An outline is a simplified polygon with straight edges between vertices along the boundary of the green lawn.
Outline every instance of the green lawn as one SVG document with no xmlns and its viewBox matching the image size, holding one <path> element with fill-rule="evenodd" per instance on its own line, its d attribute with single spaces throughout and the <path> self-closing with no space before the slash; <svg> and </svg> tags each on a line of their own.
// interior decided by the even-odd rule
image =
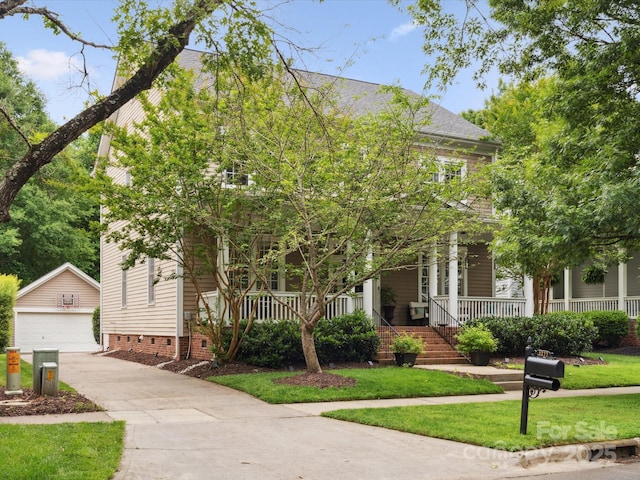
<svg viewBox="0 0 640 480">
<path fill-rule="evenodd" d="M 260 399 L 272 404 L 393 398 L 401 398 L 502 393 L 502 389 L 489 381 L 466 378 L 440 372 L 409 368 L 388 367 L 384 368 L 331 370 L 331 373 L 354 378 L 358 381 L 355 386 L 336 388 L 321 388 L 275 384 L 272 380 L 296 374 L 287 372 L 231 375 L 210 377 L 209 380 L 250 394 Z"/>
<path fill-rule="evenodd" d="M 565 376 L 561 381 L 561 388 L 570 390 L 581 389 L 592 389 L 613 387 L 636 386 L 640 386 L 640 357 L 610 354 L 590 353 L 583 356 L 594 358 L 602 357 L 608 363 L 604 365 L 581 365 L 578 367 L 569 365 L 565 365 Z M 513 368 L 523 369 L 524 365 L 512 365 Z"/>
<path fill-rule="evenodd" d="M 561 382 L 561 388 L 572 389 L 585 389 L 630 386 L 636 386 L 640 385 L 640 357 L 636 356 L 629 356 L 621 355 L 592 353 L 585 356 L 596 358 L 601 357 L 609 364 L 603 365 L 582 365 L 579 367 L 569 366 L 565 366 L 565 377 Z"/>
<path fill-rule="evenodd" d="M 41 479 L 88 480 L 106 480 L 112 477 L 118 467 L 123 450 L 124 422 L 87 423 L 83 422 L 46 425 L 24 425 L 0 424 L 0 477 L 21 480 Z M 32 388 L 32 365 L 21 360 L 21 388 Z M 6 381 L 6 354 L 0 356 L 0 385 L 4 386 Z M 60 382 L 60 390 L 75 391 L 69 386 Z"/>
<path fill-rule="evenodd" d="M 0 442 L 2 454 L 0 458 L 0 477 L 18 480 L 44 479 L 85 480 L 106 480 L 112 477 L 118 467 L 123 447 L 124 422 L 103 423 L 70 423 L 50 425 L 18 425 L 0 424 Z"/>
<path fill-rule="evenodd" d="M 424 406 L 337 410 L 323 414 L 327 417 L 467 443 L 488 447 L 514 451 L 547 446 L 640 437 L 640 424 L 635 419 L 640 418 L 640 394 L 566 398 L 539 398 L 530 400 L 527 435 L 519 434 L 521 401 L 502 401 L 496 402 Z"/>
</svg>

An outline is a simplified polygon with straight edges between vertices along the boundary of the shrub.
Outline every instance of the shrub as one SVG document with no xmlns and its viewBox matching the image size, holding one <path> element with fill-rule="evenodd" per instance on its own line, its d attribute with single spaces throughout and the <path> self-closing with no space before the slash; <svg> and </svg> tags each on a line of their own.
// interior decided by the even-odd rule
<svg viewBox="0 0 640 480">
<path fill-rule="evenodd" d="M 96 342 L 96 343 L 100 344 L 100 306 L 99 306 L 94 309 L 94 311 L 92 317 L 92 323 L 93 335 Z"/>
<path fill-rule="evenodd" d="M 556 312 L 536 317 L 534 335 L 532 336 L 534 348 L 541 348 L 550 350 L 557 355 L 578 355 L 583 352 L 587 352 L 591 350 L 593 341 L 597 335 L 597 330 L 592 321 L 588 319 L 582 314 L 567 312 Z"/>
<path fill-rule="evenodd" d="M 593 342 L 593 346 L 600 345 L 605 345 L 609 347 L 617 347 L 625 336 L 629 331 L 630 320 L 626 313 L 622 311 L 590 311 L 583 314 L 587 319 L 592 321 L 598 330 L 598 334 Z"/>
<path fill-rule="evenodd" d="M 254 323 L 250 331 L 241 338 L 242 342 L 237 355 L 237 360 L 253 365 L 274 368 L 279 368 L 294 363 L 298 363 L 304 360 L 301 343 L 301 336 L 298 322 L 291 320 L 285 320 L 279 321 L 268 320 Z M 241 330 L 245 329 L 246 321 L 242 321 Z"/>
<path fill-rule="evenodd" d="M 523 356 L 528 337 L 532 337 L 532 347 L 554 351 L 555 355 L 576 355 L 592 349 L 592 343 L 597 334 L 597 330 L 592 321 L 581 314 L 569 312 L 557 312 L 548 314 L 531 317 L 484 317 L 467 323 L 472 324 L 483 323 L 492 333 L 498 341 L 498 350 L 501 354 Z"/>
<path fill-rule="evenodd" d="M 456 349 L 462 353 L 467 354 L 474 352 L 494 352 L 497 348 L 497 342 L 491 331 L 481 322 L 478 322 L 472 325 L 465 325 L 456 336 L 457 342 Z"/>
<path fill-rule="evenodd" d="M 506 317 L 491 316 L 480 318 L 469 322 L 465 325 L 475 325 L 481 322 L 492 334 L 497 342 L 497 352 L 506 355 L 523 355 L 527 339 L 533 332 L 532 326 L 534 319 L 530 317 Z"/>
<path fill-rule="evenodd" d="M 405 334 L 396 336 L 390 346 L 393 353 L 400 353 L 419 354 L 423 352 L 424 347 L 424 343 L 422 339 L 416 336 L 408 334 Z"/>
<path fill-rule="evenodd" d="M 4 352 L 9 345 L 11 334 L 11 328 L 14 315 L 13 308 L 14 308 L 20 281 L 15 275 L 0 275 L 0 353 Z"/>
<path fill-rule="evenodd" d="M 377 353 L 380 340 L 372 321 L 361 309 L 352 313 L 339 316 L 330 320 L 322 319 L 314 331 L 316 349 L 320 363 L 339 362 L 360 362 L 373 359 Z"/>
<path fill-rule="evenodd" d="M 314 331 L 316 350 L 320 363 L 362 361 L 374 358 L 379 347 L 379 338 L 371 320 L 363 311 L 359 310 L 354 313 L 336 317 L 331 320 L 322 319 Z M 267 321 L 255 323 L 249 332 L 243 336 L 237 359 L 253 365 L 274 368 L 280 368 L 287 365 L 304 362 L 299 322 L 291 320 Z M 241 329 L 247 324 L 243 322 Z"/>
</svg>

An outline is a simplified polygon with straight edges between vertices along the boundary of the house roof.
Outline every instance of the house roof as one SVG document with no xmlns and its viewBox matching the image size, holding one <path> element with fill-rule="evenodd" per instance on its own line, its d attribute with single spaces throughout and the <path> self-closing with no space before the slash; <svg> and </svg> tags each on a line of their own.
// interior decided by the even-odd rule
<svg viewBox="0 0 640 480">
<path fill-rule="evenodd" d="M 375 83 L 330 75 L 293 69 L 295 73 L 299 74 L 300 78 L 312 85 L 322 85 L 335 84 L 339 102 L 344 111 L 354 115 L 360 115 L 379 112 L 387 108 L 392 97 L 392 93 L 385 93 L 380 90 L 383 85 Z M 424 115 L 430 115 L 430 121 L 420 129 L 419 133 L 432 137 L 445 139 L 487 143 L 494 147 L 499 146 L 498 142 L 486 140 L 492 135 L 487 131 L 431 101 Z M 179 63 L 184 67 L 199 72 L 202 68 L 201 56 L 205 53 L 200 51 L 185 49 L 178 57 Z M 402 89 L 406 94 L 413 97 L 421 96 L 417 93 L 407 89 Z"/>
<path fill-rule="evenodd" d="M 18 291 L 17 298 L 19 298 L 38 288 L 49 281 L 67 271 L 71 272 L 90 285 L 99 290 L 101 285 L 91 277 L 70 263 L 68 262 L 59 267 L 36 280 Z"/>
</svg>

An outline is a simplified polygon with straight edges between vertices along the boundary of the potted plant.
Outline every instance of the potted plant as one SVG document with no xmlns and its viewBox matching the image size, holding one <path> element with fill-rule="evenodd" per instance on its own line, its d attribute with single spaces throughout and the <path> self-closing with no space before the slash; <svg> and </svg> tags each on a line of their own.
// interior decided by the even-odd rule
<svg viewBox="0 0 640 480">
<path fill-rule="evenodd" d="M 470 356 L 472 364 L 480 366 L 488 365 L 492 353 L 497 350 L 497 342 L 491 331 L 481 322 L 476 324 L 464 326 L 461 330 L 455 337 L 458 342 L 455 348 L 462 353 Z"/>
<path fill-rule="evenodd" d="M 391 349 L 394 354 L 396 363 L 399 366 L 412 366 L 415 364 L 418 354 L 422 353 L 424 348 L 424 341 L 419 337 L 408 334 L 403 334 L 395 337 L 391 345 Z"/>
<path fill-rule="evenodd" d="M 385 320 L 390 323 L 392 322 L 394 316 L 395 306 L 395 294 L 394 290 L 390 287 L 382 287 L 380 292 L 381 294 L 381 301 L 383 309 L 383 315 Z"/>
</svg>

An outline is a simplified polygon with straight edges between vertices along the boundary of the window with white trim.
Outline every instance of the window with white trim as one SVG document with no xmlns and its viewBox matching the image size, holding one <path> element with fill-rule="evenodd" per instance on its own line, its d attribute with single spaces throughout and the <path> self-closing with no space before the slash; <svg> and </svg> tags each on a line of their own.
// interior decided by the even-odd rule
<svg viewBox="0 0 640 480">
<path fill-rule="evenodd" d="M 467 173 L 467 165 L 466 160 L 458 158 L 452 158 L 441 156 L 437 156 L 438 170 L 433 176 L 433 181 L 444 183 L 449 182 L 455 179 L 461 179 L 465 177 Z"/>
</svg>

